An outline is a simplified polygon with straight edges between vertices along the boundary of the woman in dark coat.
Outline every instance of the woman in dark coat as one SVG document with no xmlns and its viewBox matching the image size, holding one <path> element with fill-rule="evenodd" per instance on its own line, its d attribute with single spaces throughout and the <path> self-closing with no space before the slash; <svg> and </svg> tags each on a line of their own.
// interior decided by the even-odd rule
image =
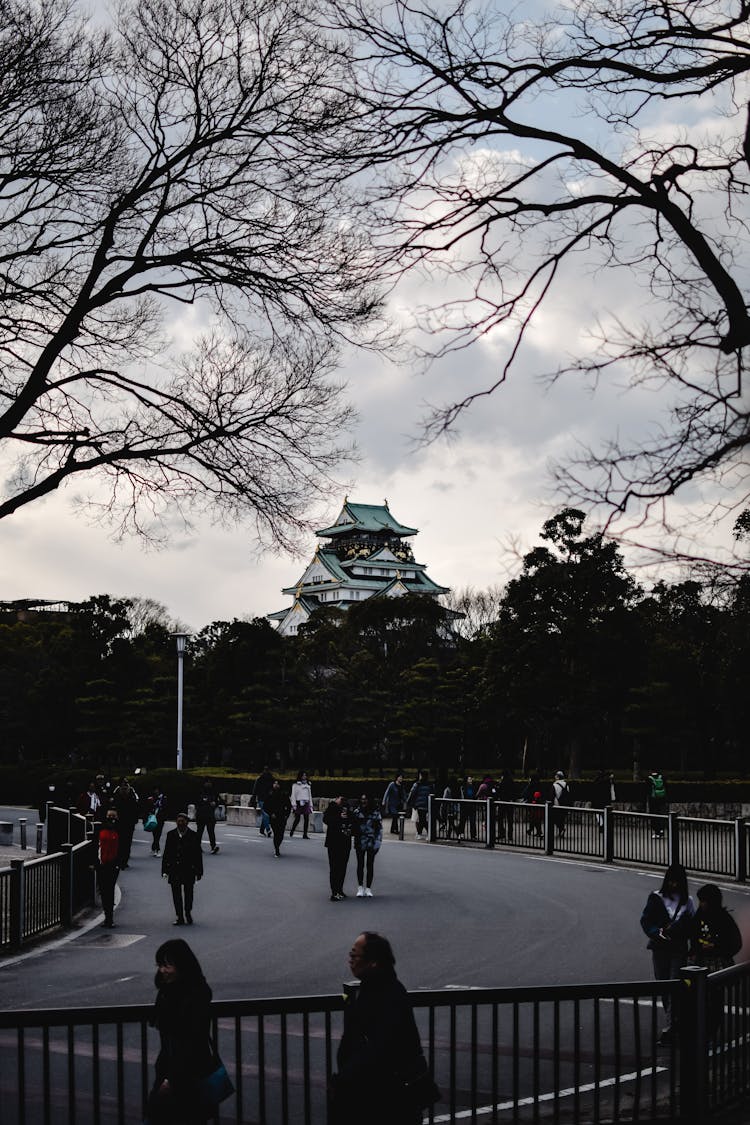
<svg viewBox="0 0 750 1125">
<path fill-rule="evenodd" d="M 211 1114 L 201 1106 L 199 1094 L 199 1081 L 214 1070 L 214 1057 L 209 1037 L 211 993 L 198 961 L 187 943 L 179 938 L 162 943 L 156 954 L 157 971 L 155 981 L 158 990 L 152 1022 L 160 1033 L 161 1047 L 155 1064 L 156 1080 L 148 1100 L 147 1119 L 150 1125 L 197 1125 L 206 1121 Z"/>
<path fill-rule="evenodd" d="M 337 1054 L 338 1073 L 333 1076 L 329 1098 L 329 1125 L 415 1125 L 422 1120 L 422 1111 L 409 1104 L 403 1078 L 410 1075 L 424 1063 L 419 1035 L 408 994 L 396 975 L 395 962 L 390 943 L 378 934 L 364 931 L 355 941 L 349 956 L 350 970 L 360 983 L 357 990 L 348 994 L 344 1011 L 344 1030 Z"/>
<path fill-rule="evenodd" d="M 291 801 L 278 780 L 274 779 L 271 790 L 264 804 L 264 812 L 268 815 L 273 836 L 274 850 L 275 857 L 280 857 L 280 847 L 283 840 L 286 826 L 291 810 Z"/>
<path fill-rule="evenodd" d="M 721 889 L 717 885 L 709 883 L 701 887 L 697 893 L 698 907 L 695 920 L 697 941 L 695 951 L 697 963 L 712 972 L 731 966 L 743 943 L 742 936 L 736 923 L 727 909 L 723 906 Z"/>
<path fill-rule="evenodd" d="M 641 917 L 641 927 L 649 939 L 647 947 L 652 953 L 654 976 L 656 980 L 678 979 L 682 965 L 686 964 L 693 953 L 695 934 L 695 905 L 688 892 L 687 875 L 684 866 L 674 863 L 667 869 L 660 890 L 649 895 Z M 670 994 L 666 993 L 661 998 L 668 1022 L 662 1033 L 660 1043 L 670 1042 L 676 1016 L 671 1010 Z"/>
</svg>

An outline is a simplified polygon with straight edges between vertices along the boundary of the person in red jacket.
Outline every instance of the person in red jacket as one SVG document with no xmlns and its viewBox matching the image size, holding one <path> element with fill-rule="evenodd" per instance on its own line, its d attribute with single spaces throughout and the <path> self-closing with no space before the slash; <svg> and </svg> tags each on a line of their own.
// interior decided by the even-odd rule
<svg viewBox="0 0 750 1125">
<path fill-rule="evenodd" d="M 104 916 L 103 926 L 111 928 L 114 926 L 113 916 L 114 906 L 115 888 L 119 872 L 120 835 L 118 829 L 118 816 L 116 808 L 110 808 L 98 836 L 96 864 L 97 877 Z"/>
</svg>

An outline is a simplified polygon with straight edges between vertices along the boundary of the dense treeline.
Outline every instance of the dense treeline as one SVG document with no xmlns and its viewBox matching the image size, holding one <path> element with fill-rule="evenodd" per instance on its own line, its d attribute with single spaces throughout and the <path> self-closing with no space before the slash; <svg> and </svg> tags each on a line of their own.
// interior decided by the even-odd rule
<svg viewBox="0 0 750 1125">
<path fill-rule="evenodd" d="M 223 764 L 254 771 L 266 761 L 287 770 L 303 764 L 319 773 L 336 769 L 426 764 L 445 772 L 475 764 L 580 771 L 657 763 L 670 773 L 730 771 L 744 775 L 750 712 L 750 576 L 718 589 L 704 577 L 641 588 L 626 570 L 617 546 L 598 535 L 585 536 L 582 513 L 569 509 L 544 524 L 541 545 L 525 556 L 521 573 L 499 594 L 496 615 L 470 631 L 450 629 L 446 610 L 428 598 L 372 599 L 342 611 L 323 607 L 294 638 L 282 639 L 265 620 L 215 622 L 191 639 L 185 666 L 184 740 L 186 765 Z M 97 596 L 62 613 L 28 613 L 23 620 L 9 610 L 0 615 L 0 719 L 4 762 L 45 760 L 126 768 L 174 764 L 177 654 L 166 613 L 143 613 L 143 602 Z"/>
</svg>

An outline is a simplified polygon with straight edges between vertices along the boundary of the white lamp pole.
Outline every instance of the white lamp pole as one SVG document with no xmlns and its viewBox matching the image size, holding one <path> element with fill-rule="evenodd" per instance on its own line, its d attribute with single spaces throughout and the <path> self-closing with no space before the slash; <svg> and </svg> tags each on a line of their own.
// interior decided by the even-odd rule
<svg viewBox="0 0 750 1125">
<path fill-rule="evenodd" d="M 183 752 L 182 739 L 183 717 L 183 675 L 184 657 L 188 635 L 184 633 L 173 634 L 176 641 L 178 664 L 177 705 L 177 753 L 176 768 L 180 771 L 183 767 Z"/>
</svg>

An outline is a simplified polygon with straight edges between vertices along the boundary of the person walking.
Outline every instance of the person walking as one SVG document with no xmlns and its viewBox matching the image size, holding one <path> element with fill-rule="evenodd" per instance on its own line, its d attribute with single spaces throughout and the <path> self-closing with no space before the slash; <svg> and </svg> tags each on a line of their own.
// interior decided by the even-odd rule
<svg viewBox="0 0 750 1125">
<path fill-rule="evenodd" d="M 179 938 L 162 943 L 157 951 L 155 984 L 157 993 L 150 1025 L 159 1030 L 160 1048 L 155 1065 L 155 1081 L 148 1098 L 146 1110 L 149 1125 L 197 1125 L 206 1121 L 216 1111 L 203 1108 L 199 1094 L 199 1081 L 214 1070 L 214 1054 L 210 1037 L 211 1002 L 212 994 L 197 958 L 187 943 Z"/>
<path fill-rule="evenodd" d="M 292 837 L 298 825 L 301 817 L 303 820 L 303 839 L 309 839 L 308 829 L 310 816 L 313 810 L 312 803 L 312 791 L 305 770 L 298 771 L 296 780 L 292 786 L 291 801 L 293 813 L 293 819 L 289 836 Z"/>
<path fill-rule="evenodd" d="M 104 917 L 102 926 L 112 928 L 115 924 L 113 920 L 115 889 L 119 873 L 120 840 L 117 811 L 115 807 L 108 809 L 105 820 L 100 829 L 96 843 L 96 859 L 95 863 L 97 879 Z"/>
<path fill-rule="evenodd" d="M 647 793 L 646 798 L 646 807 L 648 812 L 654 815 L 655 819 L 652 820 L 652 838 L 661 839 L 664 835 L 664 822 L 662 818 L 668 813 L 668 805 L 666 784 L 661 771 L 657 769 L 652 769 L 646 780 Z"/>
<path fill-rule="evenodd" d="M 615 795 L 614 774 L 610 771 L 601 769 L 592 781 L 592 807 L 597 810 L 603 810 L 613 804 L 616 799 Z M 604 818 L 603 811 L 596 811 L 596 819 L 600 832 L 604 831 Z"/>
<path fill-rule="evenodd" d="M 274 850 L 275 857 L 280 857 L 280 847 L 283 840 L 286 826 L 291 809 L 289 797 L 278 780 L 274 779 L 270 793 L 265 801 L 265 810 L 268 816 L 273 838 Z"/>
<path fill-rule="evenodd" d="M 558 770 L 555 775 L 555 779 L 552 786 L 553 819 L 558 837 L 563 837 L 565 833 L 568 815 L 568 808 L 572 803 L 572 796 L 563 771 Z"/>
<path fill-rule="evenodd" d="M 154 786 L 150 795 L 146 798 L 143 809 L 143 822 L 145 826 L 149 816 L 154 816 L 156 823 L 156 827 L 152 829 L 151 853 L 154 858 L 161 855 L 160 846 L 162 833 L 166 818 L 167 804 L 167 799 L 160 786 Z"/>
<path fill-rule="evenodd" d="M 215 821 L 217 798 L 214 792 L 211 780 L 206 780 L 203 784 L 201 791 L 195 804 L 195 819 L 198 841 L 202 844 L 203 832 L 207 832 L 211 854 L 217 854 L 220 849 L 216 842 L 215 827 Z"/>
<path fill-rule="evenodd" d="M 429 779 L 429 772 L 425 770 L 420 772 L 410 791 L 407 801 L 407 809 L 416 811 L 417 816 L 416 829 L 416 839 L 427 839 L 429 799 L 433 792 L 433 787 Z"/>
<path fill-rule="evenodd" d="M 510 843 L 513 838 L 514 810 L 512 804 L 515 798 L 515 785 L 511 769 L 505 768 L 497 788 L 496 800 L 503 802 L 498 808 L 497 822 L 498 826 L 498 837 L 501 841 L 507 839 Z"/>
<path fill-rule="evenodd" d="M 269 796 L 274 782 L 274 777 L 268 765 L 265 765 L 261 773 L 256 780 L 253 789 L 252 802 L 261 816 L 261 821 L 259 830 L 261 835 L 271 836 L 272 832 L 268 815 L 265 811 L 265 803 Z"/>
<path fill-rule="evenodd" d="M 384 817 L 391 817 L 390 834 L 399 834 L 399 813 L 403 810 L 405 801 L 403 775 L 399 772 L 392 781 L 388 784 L 382 800 L 382 812 Z"/>
<path fill-rule="evenodd" d="M 464 804 L 463 802 L 476 800 L 477 787 L 472 775 L 467 775 L 460 788 L 461 807 L 459 825 L 459 839 L 463 839 L 468 825 L 471 840 L 476 840 L 476 809 L 474 805 Z"/>
<path fill-rule="evenodd" d="M 139 796 L 126 777 L 122 777 L 112 796 L 112 805 L 117 809 L 120 838 L 120 869 L 128 869 L 134 831 L 139 818 Z"/>
<path fill-rule="evenodd" d="M 373 897 L 372 887 L 375 859 L 382 842 L 382 818 L 378 808 L 373 807 L 367 794 L 362 794 L 359 804 L 353 813 L 353 835 L 357 866 L 357 897 Z"/>
<path fill-rule="evenodd" d="M 330 901 L 340 901 L 346 897 L 343 888 L 352 845 L 352 820 L 347 802 L 343 796 L 338 796 L 328 805 L 323 814 L 323 820 L 326 826 L 325 846 L 327 850 L 329 867 Z"/>
<path fill-rule="evenodd" d="M 687 875 L 684 867 L 680 864 L 672 864 L 666 871 L 660 890 L 650 893 L 640 919 L 641 926 L 648 939 L 647 948 L 652 952 L 653 972 L 656 980 L 678 979 L 681 968 L 695 952 L 695 905 L 688 892 Z M 662 1003 L 668 1021 L 658 1041 L 663 1045 L 670 1042 L 676 1025 L 677 1013 L 672 1010 L 671 997 L 669 993 L 662 995 Z"/>
<path fill-rule="evenodd" d="M 394 953 L 387 939 L 373 931 L 365 931 L 356 938 L 349 955 L 349 969 L 359 983 L 358 988 L 348 990 L 345 997 L 343 1034 L 337 1052 L 337 1070 L 330 1082 L 328 1125 L 380 1125 L 385 1119 L 389 1125 L 418 1125 L 422 1119 L 422 1110 L 437 1100 L 439 1093 L 429 1077 L 409 996 L 396 974 Z M 424 1105 L 415 1104 L 409 1080 L 415 1074 L 425 1074 L 433 1093 L 420 1099 Z"/>
<path fill-rule="evenodd" d="M 102 801 L 95 780 L 92 779 L 89 783 L 87 789 L 80 794 L 76 802 L 76 808 L 79 814 L 87 817 L 92 821 L 100 819 L 101 814 L 106 810 L 102 808 Z"/>
<path fill-rule="evenodd" d="M 177 815 L 175 828 L 167 833 L 162 861 L 162 875 L 170 884 L 176 915 L 174 925 L 193 924 L 192 912 L 194 895 L 194 884 L 202 878 L 203 872 L 202 850 L 197 834 L 188 827 L 188 817 L 186 812 L 182 812 Z"/>
</svg>

